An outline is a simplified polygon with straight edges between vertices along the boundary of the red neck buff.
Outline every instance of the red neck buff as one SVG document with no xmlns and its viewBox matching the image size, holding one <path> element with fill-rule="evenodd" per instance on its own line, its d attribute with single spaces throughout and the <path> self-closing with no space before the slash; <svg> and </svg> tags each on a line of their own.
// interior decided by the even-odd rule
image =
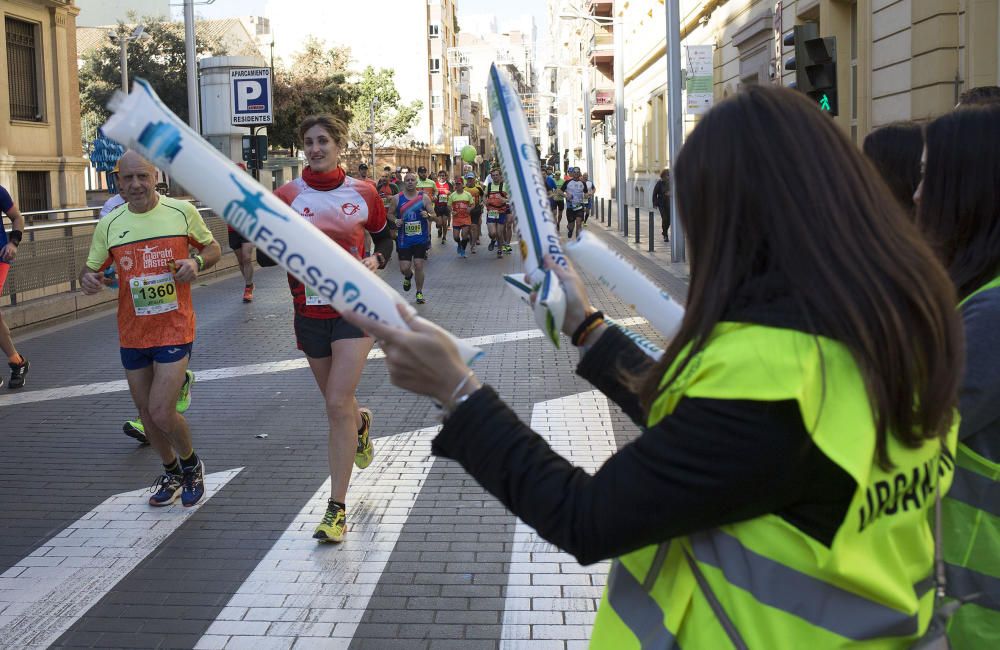
<svg viewBox="0 0 1000 650">
<path fill-rule="evenodd" d="M 303 169 L 302 176 L 303 181 L 311 188 L 322 191 L 327 191 L 335 189 L 343 184 L 346 175 L 342 168 L 338 166 L 328 172 L 314 172 L 308 165 Z"/>
</svg>

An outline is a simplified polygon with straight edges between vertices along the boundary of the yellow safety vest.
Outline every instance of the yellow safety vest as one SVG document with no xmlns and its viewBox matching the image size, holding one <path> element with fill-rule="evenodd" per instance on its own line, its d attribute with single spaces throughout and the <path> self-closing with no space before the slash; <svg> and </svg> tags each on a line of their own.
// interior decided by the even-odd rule
<svg viewBox="0 0 1000 650">
<path fill-rule="evenodd" d="M 956 457 L 957 466 L 952 488 L 942 502 L 943 557 L 946 567 L 948 595 L 964 600 L 972 598 L 976 601 L 963 604 L 948 623 L 948 636 L 954 650 L 1000 648 L 1000 464 L 981 455 L 964 444 L 959 443 Z M 961 301 L 960 306 L 978 293 L 1000 286 L 999 276 Z"/>
<path fill-rule="evenodd" d="M 944 446 L 931 441 L 917 449 L 906 448 L 890 435 L 887 446 L 895 468 L 886 473 L 875 461 L 876 434 L 868 394 L 850 350 L 836 341 L 794 330 L 728 322 L 717 325 L 704 348 L 653 405 L 648 420 L 650 427 L 671 413 L 683 397 L 772 401 L 796 399 L 806 428 L 816 446 L 858 484 L 845 518 L 829 548 L 773 514 L 696 533 L 638 550 L 614 560 L 594 628 L 590 647 L 603 649 L 654 648 L 722 649 L 729 648 L 818 650 L 837 647 L 906 648 L 927 629 L 933 606 L 933 539 L 927 519 L 939 475 L 944 490 L 951 481 L 958 424 L 952 428 Z"/>
</svg>

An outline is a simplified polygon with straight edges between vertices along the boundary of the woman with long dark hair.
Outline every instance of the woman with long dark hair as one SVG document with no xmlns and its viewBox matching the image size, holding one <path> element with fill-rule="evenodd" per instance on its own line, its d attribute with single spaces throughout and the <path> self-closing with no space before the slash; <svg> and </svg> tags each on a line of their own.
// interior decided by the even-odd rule
<svg viewBox="0 0 1000 650">
<path fill-rule="evenodd" d="M 958 609 L 949 626 L 949 637 L 955 649 L 1000 647 L 1000 101 L 990 105 L 964 107 L 936 119 L 926 127 L 925 175 L 916 195 L 919 221 L 957 288 L 967 344 L 964 380 L 959 394 L 961 421 L 954 485 L 943 503 L 943 549 L 949 595 L 969 602 Z"/>
<path fill-rule="evenodd" d="M 592 648 L 820 648 L 848 646 L 907 647 L 926 630 L 933 605 L 933 541 L 927 518 L 938 482 L 944 490 L 951 479 L 956 431 L 952 425 L 961 365 L 961 332 L 950 281 L 916 227 L 889 196 L 853 144 L 815 105 L 794 91 L 753 86 L 707 112 L 682 148 L 672 178 L 691 256 L 691 279 L 685 320 L 660 361 L 653 363 L 622 331 L 603 323 L 573 268 L 555 268 L 568 295 L 564 330 L 583 353 L 577 370 L 645 429 L 591 476 L 560 457 L 495 394 L 464 367 L 454 348 L 428 324 L 411 317 L 411 331 L 364 324 L 382 342 L 394 384 L 442 402 L 446 421 L 433 446 L 435 453 L 455 460 L 540 535 L 586 564 L 615 557 L 593 631 Z"/>
<path fill-rule="evenodd" d="M 875 166 L 899 204 L 912 216 L 914 210 L 913 196 L 921 178 L 921 157 L 923 149 L 923 135 L 921 126 L 912 122 L 895 122 L 876 129 L 865 138 L 863 145 L 863 152 Z"/>
<path fill-rule="evenodd" d="M 331 494 L 326 512 L 312 536 L 321 542 L 341 542 L 346 534 L 346 496 L 353 464 L 363 469 L 371 463 L 374 451 L 370 437 L 372 412 L 358 405 L 355 392 L 373 341 L 361 330 L 348 322 L 319 295 L 289 274 L 288 279 L 294 306 L 294 325 L 297 347 L 304 353 L 324 399 L 329 425 L 328 457 L 331 476 Z M 370 270 L 384 268 L 393 250 L 384 204 L 372 182 L 348 177 L 339 165 L 340 153 L 347 140 L 347 125 L 331 114 L 306 117 L 299 126 L 299 135 L 308 164 L 300 177 L 281 186 L 274 193 L 321 231 L 357 258 Z M 365 232 L 370 234 L 375 246 L 375 253 L 365 257 Z"/>
</svg>

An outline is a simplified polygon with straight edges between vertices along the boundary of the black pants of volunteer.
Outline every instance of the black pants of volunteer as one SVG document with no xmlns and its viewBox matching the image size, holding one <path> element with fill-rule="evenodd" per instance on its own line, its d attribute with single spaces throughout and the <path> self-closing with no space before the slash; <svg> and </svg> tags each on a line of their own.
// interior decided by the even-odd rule
<svg viewBox="0 0 1000 650">
<path fill-rule="evenodd" d="M 661 225 L 662 235 L 665 241 L 669 239 L 669 231 L 671 218 L 670 213 L 670 205 L 668 202 L 667 204 L 658 206 L 661 219 Z"/>
</svg>

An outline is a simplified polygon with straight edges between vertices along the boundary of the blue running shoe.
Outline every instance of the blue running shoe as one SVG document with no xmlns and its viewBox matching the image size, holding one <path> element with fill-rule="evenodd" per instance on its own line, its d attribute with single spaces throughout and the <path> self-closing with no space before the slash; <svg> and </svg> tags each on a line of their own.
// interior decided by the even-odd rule
<svg viewBox="0 0 1000 650">
<path fill-rule="evenodd" d="M 153 494 L 149 499 L 149 505 L 158 507 L 170 505 L 174 503 L 180 495 L 182 490 L 182 475 L 166 472 L 157 478 L 150 490 Z"/>
<path fill-rule="evenodd" d="M 204 478 L 205 465 L 200 459 L 198 465 L 191 469 L 184 472 L 182 482 L 182 490 L 181 499 L 184 507 L 190 507 L 195 505 L 201 500 L 205 493 Z"/>
</svg>

